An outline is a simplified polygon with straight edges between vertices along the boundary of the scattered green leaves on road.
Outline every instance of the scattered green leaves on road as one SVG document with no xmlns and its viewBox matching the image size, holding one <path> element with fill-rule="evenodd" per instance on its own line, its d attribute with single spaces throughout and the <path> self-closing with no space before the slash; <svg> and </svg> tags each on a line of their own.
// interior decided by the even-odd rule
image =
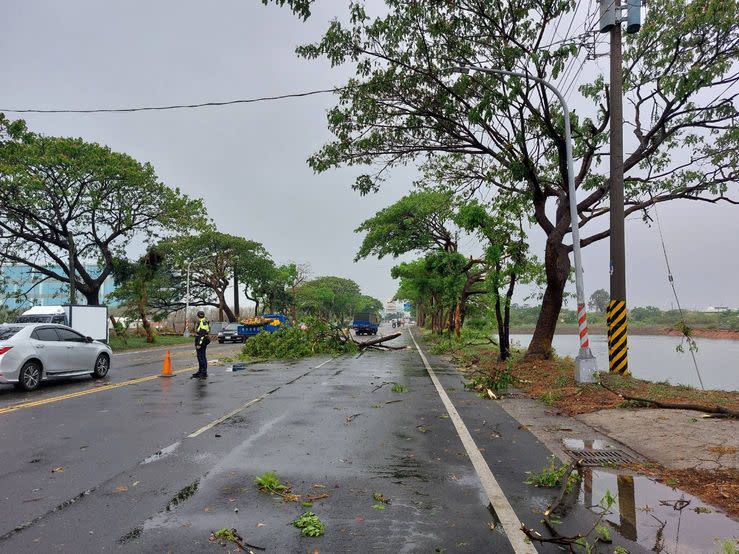
<svg viewBox="0 0 739 554">
<path fill-rule="evenodd" d="M 255 483 L 262 492 L 266 492 L 272 494 L 281 494 L 289 490 L 289 487 L 281 483 L 275 471 L 268 471 L 255 478 Z"/>
<path fill-rule="evenodd" d="M 373 499 L 375 502 L 379 502 L 385 504 L 390 504 L 390 499 L 385 497 L 383 494 L 378 492 L 374 492 L 373 495 Z"/>
<path fill-rule="evenodd" d="M 403 385 L 398 383 L 394 383 L 392 388 L 392 392 L 397 393 L 403 393 L 407 392 L 407 388 Z"/>
<path fill-rule="evenodd" d="M 312 512 L 308 511 L 292 522 L 294 526 L 301 530 L 301 534 L 304 536 L 315 537 L 322 536 L 325 532 L 325 526 L 318 516 Z"/>
<path fill-rule="evenodd" d="M 569 475 L 564 475 L 567 473 L 569 466 L 565 465 L 556 466 L 556 460 L 554 456 L 550 456 L 546 466 L 539 472 L 530 474 L 524 482 L 538 487 L 554 488 L 562 485 L 565 478 L 567 479 L 567 483 L 566 488 L 567 492 L 571 492 L 579 478 L 579 474 L 575 471 L 570 471 Z"/>
</svg>

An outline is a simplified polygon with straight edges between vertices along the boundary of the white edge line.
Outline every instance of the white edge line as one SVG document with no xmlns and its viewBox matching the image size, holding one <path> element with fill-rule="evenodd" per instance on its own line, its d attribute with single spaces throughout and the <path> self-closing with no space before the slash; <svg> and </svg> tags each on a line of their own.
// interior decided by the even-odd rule
<svg viewBox="0 0 739 554">
<path fill-rule="evenodd" d="M 436 375 L 412 333 L 408 328 L 409 334 L 452 421 L 466 451 L 480 480 L 482 486 L 502 525 L 506 535 L 516 554 L 537 554 L 536 550 L 532 543 L 527 543 L 521 530 L 521 523 L 473 439 L 466 426 Z"/>
<path fill-rule="evenodd" d="M 187 438 L 194 438 L 232 417 L 252 405 L 262 400 L 275 390 L 271 390 L 247 402 L 241 406 L 200 428 L 187 436 Z M 331 358 L 316 366 L 311 369 L 317 369 L 325 365 L 335 358 Z"/>
</svg>

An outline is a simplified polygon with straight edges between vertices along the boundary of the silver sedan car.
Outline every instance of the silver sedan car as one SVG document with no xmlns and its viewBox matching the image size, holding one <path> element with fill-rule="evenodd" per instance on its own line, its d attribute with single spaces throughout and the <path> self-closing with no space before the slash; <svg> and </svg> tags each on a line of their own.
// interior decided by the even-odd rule
<svg viewBox="0 0 739 554">
<path fill-rule="evenodd" d="M 109 370 L 112 357 L 112 350 L 107 344 L 93 340 L 64 325 L 52 324 L 11 324 L 0 324 L 0 383 L 11 383 L 24 390 L 30 391 L 36 389 L 42 380 L 91 374 L 93 378 L 104 378 Z"/>
</svg>

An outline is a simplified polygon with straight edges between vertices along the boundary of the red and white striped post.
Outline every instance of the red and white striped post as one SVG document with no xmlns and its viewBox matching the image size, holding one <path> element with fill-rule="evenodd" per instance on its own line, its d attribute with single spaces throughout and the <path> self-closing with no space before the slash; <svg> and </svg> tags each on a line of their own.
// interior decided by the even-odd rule
<svg viewBox="0 0 739 554">
<path fill-rule="evenodd" d="M 578 326 L 580 341 L 580 349 L 589 348 L 589 334 L 587 320 L 586 308 L 584 304 L 579 304 L 577 314 Z"/>
</svg>

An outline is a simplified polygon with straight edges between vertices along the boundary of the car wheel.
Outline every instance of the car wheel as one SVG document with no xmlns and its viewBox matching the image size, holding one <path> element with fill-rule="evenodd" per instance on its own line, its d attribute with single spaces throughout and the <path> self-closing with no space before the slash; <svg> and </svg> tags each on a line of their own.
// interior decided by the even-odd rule
<svg viewBox="0 0 739 554">
<path fill-rule="evenodd" d="M 109 357 L 105 354 L 100 354 L 97 358 L 95 364 L 92 374 L 93 378 L 99 379 L 104 378 L 107 374 L 109 370 L 110 365 L 110 361 Z"/>
<path fill-rule="evenodd" d="M 42 372 L 40 364 L 34 361 L 29 361 L 24 364 L 19 373 L 19 378 L 18 385 L 22 390 L 29 391 L 35 390 L 38 387 L 41 380 Z"/>
<path fill-rule="evenodd" d="M 223 344 L 224 342 L 224 340 L 220 339 L 218 341 L 219 344 Z"/>
</svg>

